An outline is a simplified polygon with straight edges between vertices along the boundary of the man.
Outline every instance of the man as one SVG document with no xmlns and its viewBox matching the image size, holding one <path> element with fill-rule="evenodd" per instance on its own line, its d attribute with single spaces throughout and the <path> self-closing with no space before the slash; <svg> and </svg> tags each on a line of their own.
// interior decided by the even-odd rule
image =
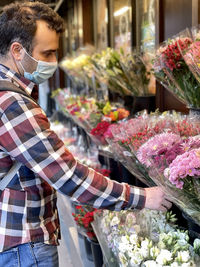
<svg viewBox="0 0 200 267">
<path fill-rule="evenodd" d="M 19 93 L 7 91 L 0 91 L 0 162 L 1 178 L 3 178 L 12 166 L 14 160 L 21 162 L 22 166 L 2 194 L 0 198 L 0 266 L 45 266 L 52 267 L 58 266 L 58 261 L 56 245 L 58 245 L 59 233 L 59 224 L 56 203 L 56 190 L 70 197 L 74 201 L 84 204 L 88 204 L 97 208 L 104 208 L 112 210 L 150 208 L 164 211 L 171 206 L 161 189 L 157 187 L 143 189 L 130 186 L 126 184 L 120 184 L 105 177 L 75 160 L 73 156 L 65 147 L 63 143 L 49 127 L 48 119 L 42 110 L 32 99 Z M 38 2 L 21 2 L 6 6 L 0 17 L 0 79 L 16 85 L 27 94 L 31 96 L 35 85 L 40 83 L 52 76 L 57 66 L 56 52 L 58 48 L 59 36 L 63 29 L 63 21 L 55 12 L 46 5 Z"/>
</svg>

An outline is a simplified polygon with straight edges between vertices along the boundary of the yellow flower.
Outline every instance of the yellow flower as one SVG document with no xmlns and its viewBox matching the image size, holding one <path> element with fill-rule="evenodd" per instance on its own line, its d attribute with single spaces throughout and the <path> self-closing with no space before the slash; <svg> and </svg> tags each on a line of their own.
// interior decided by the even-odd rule
<svg viewBox="0 0 200 267">
<path fill-rule="evenodd" d="M 105 115 L 109 114 L 111 110 L 111 106 L 109 102 L 107 102 L 103 109 L 103 114 Z"/>
</svg>

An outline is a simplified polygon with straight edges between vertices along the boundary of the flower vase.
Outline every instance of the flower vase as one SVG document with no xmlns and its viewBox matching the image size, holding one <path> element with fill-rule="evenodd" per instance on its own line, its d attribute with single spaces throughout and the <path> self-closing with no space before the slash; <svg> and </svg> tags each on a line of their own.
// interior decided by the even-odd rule
<svg viewBox="0 0 200 267">
<path fill-rule="evenodd" d="M 103 257 L 101 248 L 99 243 L 97 242 L 93 242 L 95 241 L 90 240 L 91 244 L 91 248 L 93 257 L 93 259 L 95 267 L 102 267 L 103 263 Z"/>
<path fill-rule="evenodd" d="M 84 237 L 84 242 L 86 254 L 86 256 L 89 261 L 93 261 L 92 249 L 91 248 L 91 243 L 85 235 Z"/>
</svg>

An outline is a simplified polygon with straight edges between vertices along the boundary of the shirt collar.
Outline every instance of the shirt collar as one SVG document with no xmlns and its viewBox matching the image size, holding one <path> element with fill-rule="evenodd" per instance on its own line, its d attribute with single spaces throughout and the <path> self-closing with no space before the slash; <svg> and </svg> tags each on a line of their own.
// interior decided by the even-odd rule
<svg viewBox="0 0 200 267">
<path fill-rule="evenodd" d="M 19 86 L 23 89 L 24 89 L 27 94 L 31 95 L 33 88 L 35 85 L 35 84 L 21 75 L 13 71 L 6 66 L 2 64 L 0 64 L 0 80 L 7 80 L 15 84 L 15 85 Z"/>
</svg>

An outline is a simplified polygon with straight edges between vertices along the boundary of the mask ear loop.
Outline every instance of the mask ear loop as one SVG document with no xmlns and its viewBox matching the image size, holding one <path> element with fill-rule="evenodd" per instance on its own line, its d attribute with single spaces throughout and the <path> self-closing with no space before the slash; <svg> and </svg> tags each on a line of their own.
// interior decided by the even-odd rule
<svg viewBox="0 0 200 267">
<path fill-rule="evenodd" d="M 29 57 L 33 60 L 38 64 L 39 61 L 37 60 L 28 53 L 24 47 L 22 47 L 22 48 L 28 57 Z"/>
<path fill-rule="evenodd" d="M 29 54 L 23 46 L 22 47 L 22 48 L 24 52 L 24 58 L 26 56 L 27 57 L 34 61 L 35 63 L 32 64 L 36 64 L 37 67 L 39 61 L 38 61 L 30 55 Z M 28 71 L 25 70 L 25 68 L 22 63 L 22 60 L 19 62 L 21 67 L 22 68 L 24 73 L 23 74 Z M 31 73 L 33 73 L 32 71 Z"/>
</svg>

